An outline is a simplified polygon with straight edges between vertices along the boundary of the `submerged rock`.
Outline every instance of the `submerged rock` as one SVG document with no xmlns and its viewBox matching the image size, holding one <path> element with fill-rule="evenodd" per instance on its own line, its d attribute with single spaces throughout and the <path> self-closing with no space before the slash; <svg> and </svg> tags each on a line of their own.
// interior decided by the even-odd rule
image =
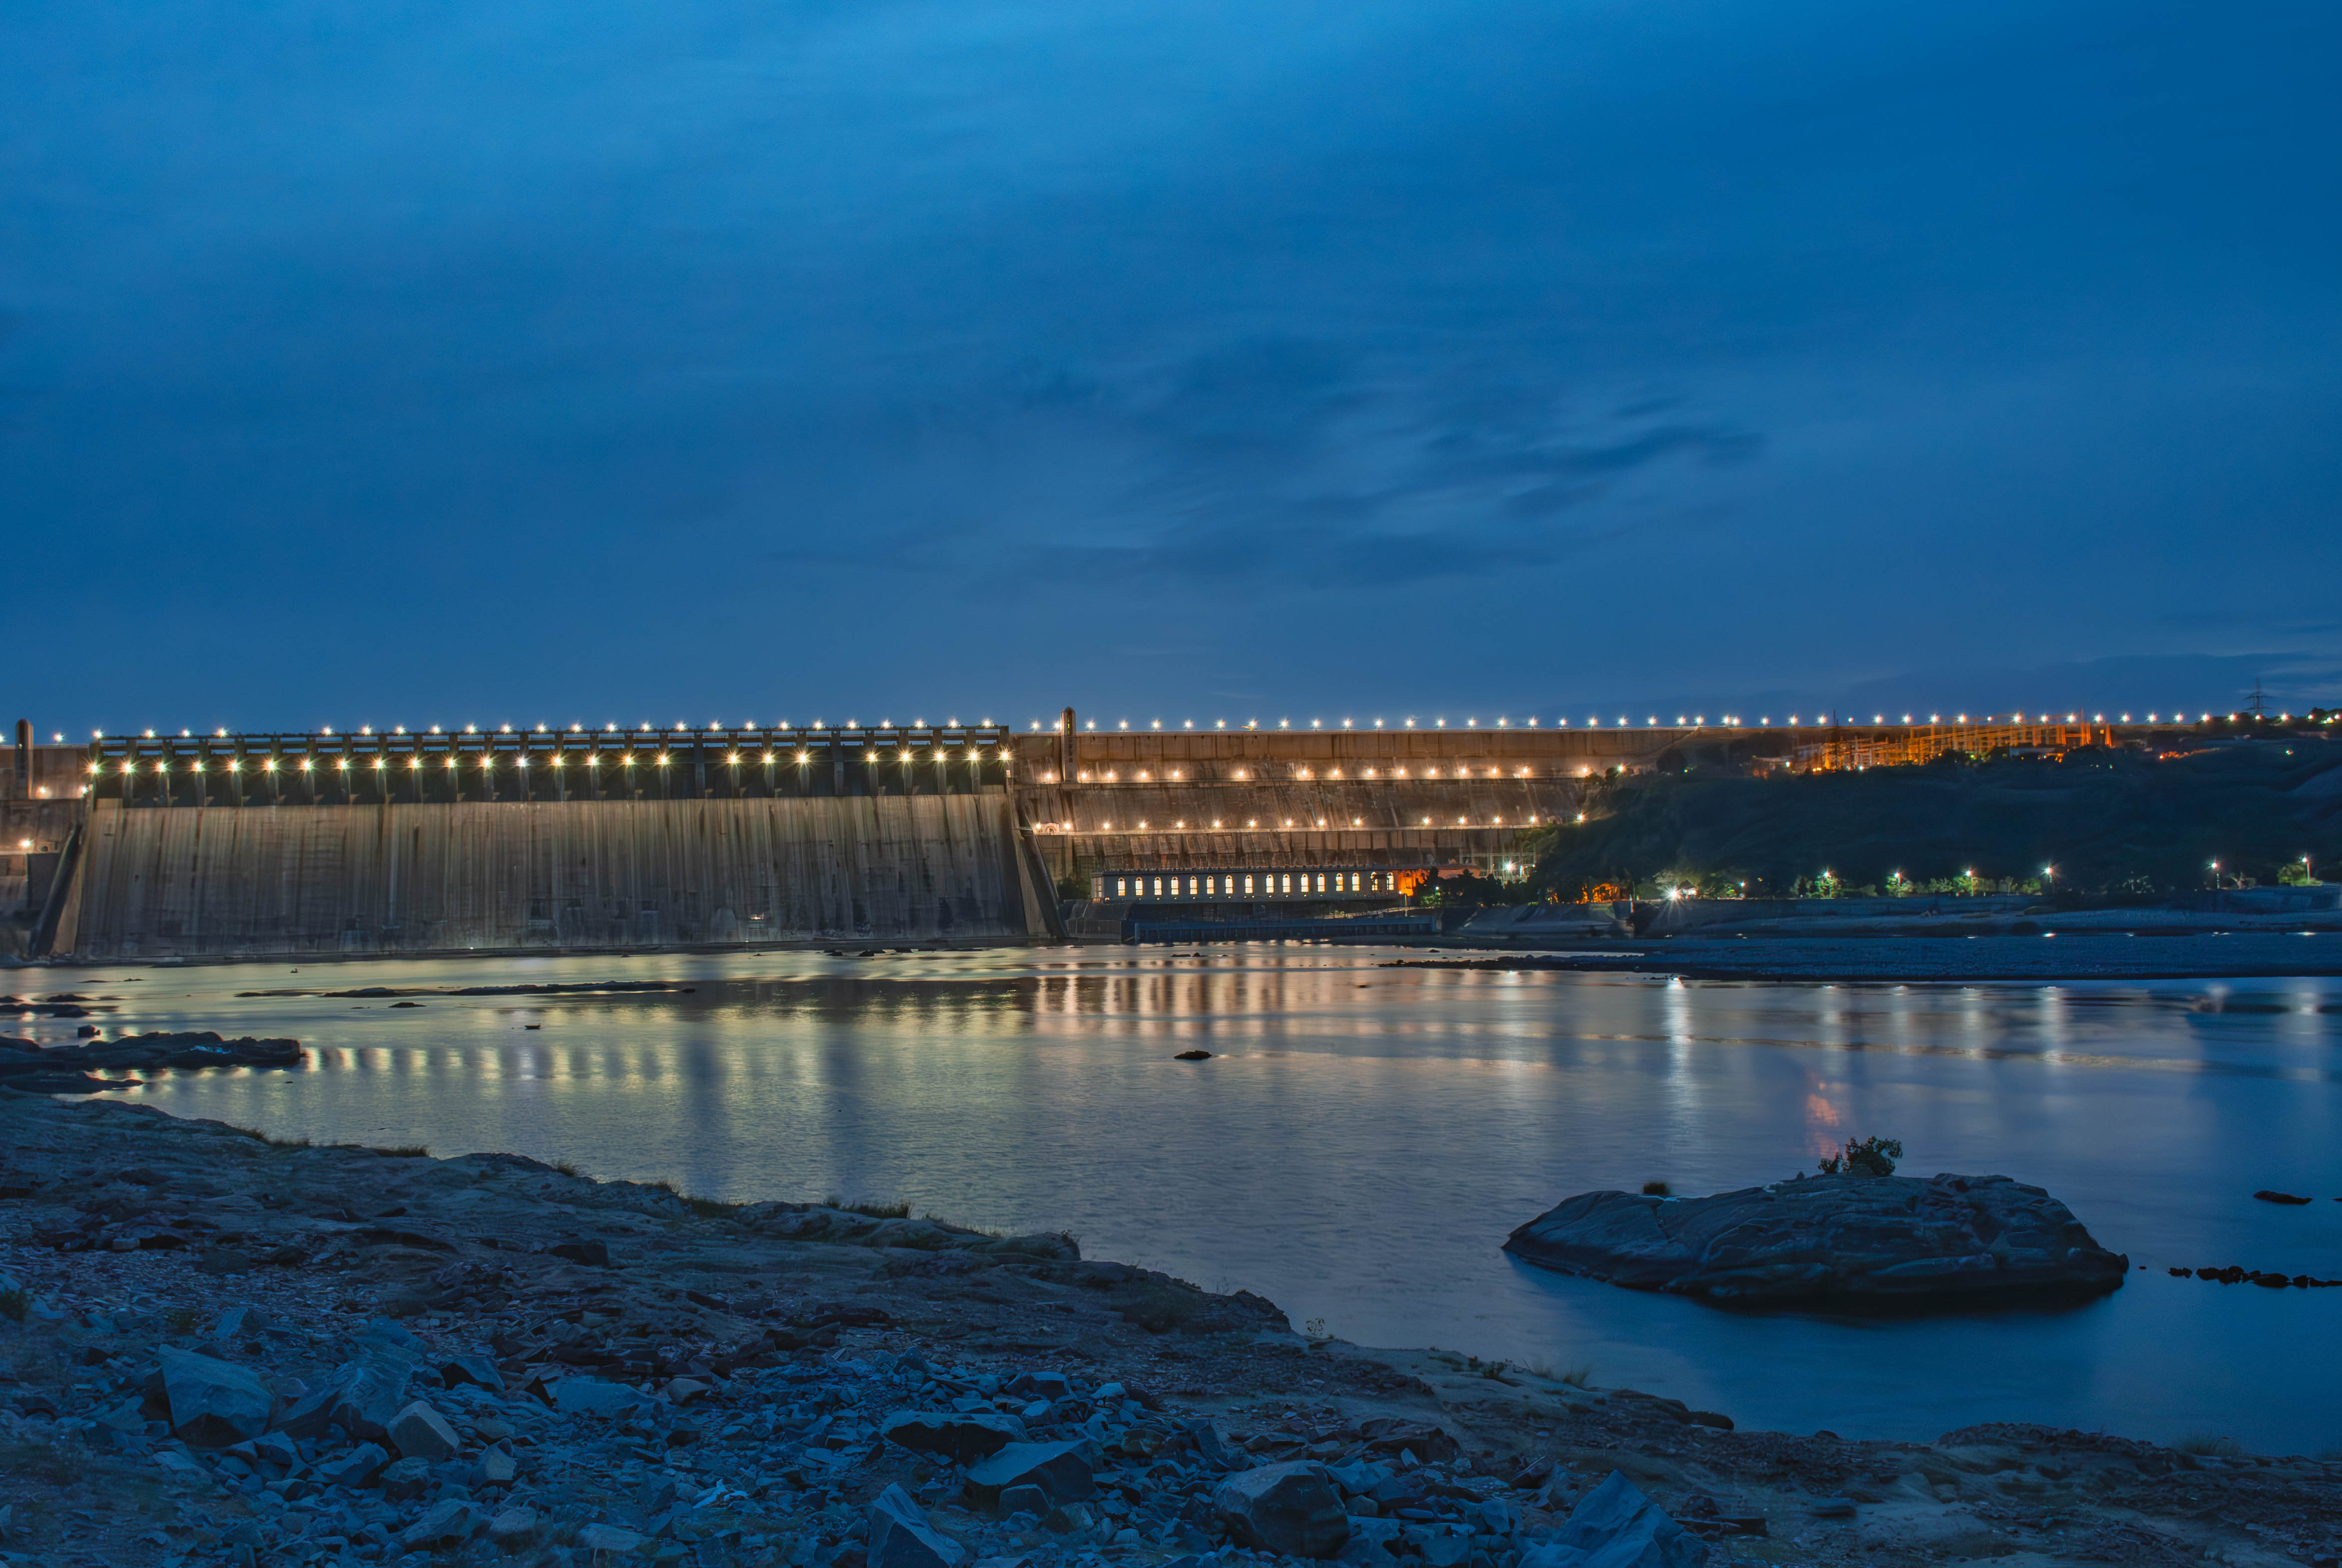
<svg viewBox="0 0 2342 1568">
<path fill-rule="evenodd" d="M 1903 1176 L 1804 1178 L 1696 1199 L 1673 1199 L 1609 1191 L 1574 1196 L 1511 1233 L 1505 1249 L 1529 1263 L 1627 1286 L 1751 1305 L 1818 1299 L 1906 1305 L 1949 1304 L 2010 1296 L 2092 1296 L 2121 1286 L 2128 1260 L 2099 1246 L 2067 1207 L 2041 1189 L 1999 1176 L 1944 1174 L 1925 1179 Z"/>
</svg>

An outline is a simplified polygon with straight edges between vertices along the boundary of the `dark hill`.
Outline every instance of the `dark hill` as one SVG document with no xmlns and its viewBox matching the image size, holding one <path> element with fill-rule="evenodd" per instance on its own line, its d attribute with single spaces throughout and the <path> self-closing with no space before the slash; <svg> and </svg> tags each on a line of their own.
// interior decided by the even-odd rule
<svg viewBox="0 0 2342 1568">
<path fill-rule="evenodd" d="M 2215 858 L 2225 879 L 2240 874 L 2269 884 L 2307 854 L 2317 870 L 2342 869 L 2342 748 L 2321 738 L 2221 745 L 2165 760 L 2129 751 L 2085 750 L 2059 758 L 2009 758 L 1767 778 L 1692 772 L 1618 784 L 1579 824 L 1552 829 L 1539 844 L 1537 882 L 1568 900 L 1600 884 L 1644 886 L 1665 875 L 1726 891 L 1745 880 L 1748 894 L 1785 894 L 1830 871 L 1839 890 L 1891 889 L 1895 874 L 1923 887 L 1974 874 L 1982 884 L 2038 881 L 2045 864 L 2056 866 L 2051 890 L 2149 894 L 2208 888 Z"/>
</svg>

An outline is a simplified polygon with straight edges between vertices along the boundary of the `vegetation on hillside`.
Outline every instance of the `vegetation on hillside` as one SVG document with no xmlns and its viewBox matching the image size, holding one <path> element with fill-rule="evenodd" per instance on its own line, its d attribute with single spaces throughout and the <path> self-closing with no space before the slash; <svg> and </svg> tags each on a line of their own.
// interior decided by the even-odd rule
<svg viewBox="0 0 2342 1568">
<path fill-rule="evenodd" d="M 1767 778 L 1692 772 L 1620 782 L 1579 822 L 1547 829 L 1535 844 L 1539 894 L 1576 901 L 1591 889 L 1631 889 L 1646 897 L 1679 888 L 1707 896 L 1818 896 L 1992 892 L 2161 894 L 2255 882 L 2297 881 L 2342 865 L 2342 746 L 2318 736 L 2213 746 L 2183 757 L 2156 758 L 2127 750 L 2087 749 L 2058 757 L 2015 757 Z"/>
</svg>

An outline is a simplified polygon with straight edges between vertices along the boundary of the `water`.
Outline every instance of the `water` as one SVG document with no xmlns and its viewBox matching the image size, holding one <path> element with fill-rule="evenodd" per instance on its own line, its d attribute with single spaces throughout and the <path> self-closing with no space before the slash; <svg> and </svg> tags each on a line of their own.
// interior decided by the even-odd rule
<svg viewBox="0 0 2342 1568">
<path fill-rule="evenodd" d="M 1356 1343 L 1459 1348 L 1665 1393 L 1762 1427 L 1921 1439 L 1979 1420 L 2025 1420 L 2160 1439 L 2220 1433 L 2267 1453 L 2322 1453 L 2342 1443 L 2342 1291 L 2274 1291 L 2170 1279 L 2165 1265 L 2229 1264 L 2341 1278 L 2342 984 L 2331 980 L 1935 985 L 1684 983 L 1662 977 L 1385 969 L 1386 953 L 1258 944 L 1186 954 L 1090 949 L 836 959 L 807 954 L 53 972 L 41 986 L 124 998 L 110 1025 L 298 1035 L 315 1054 L 305 1071 L 165 1075 L 136 1094 L 171 1112 L 323 1139 L 519 1152 L 724 1198 L 886 1197 L 986 1228 L 1072 1230 L 1088 1254 L 1148 1264 L 1216 1289 L 1248 1288 Z M 1507 1231 L 1570 1193 L 1661 1179 L 1696 1193 L 1786 1176 L 1850 1134 L 1901 1137 L 1909 1171 L 2004 1172 L 2047 1186 L 2141 1271 L 2114 1297 L 2080 1308 L 1889 1322 L 1733 1313 L 1536 1271 L 1498 1251 Z M 431 986 L 610 978 L 683 980 L 689 996 L 436 999 L 417 1010 L 340 999 L 237 999 L 257 987 Z M 2264 1186 L 2316 1195 L 2307 1208 L 2252 1201 Z"/>
</svg>

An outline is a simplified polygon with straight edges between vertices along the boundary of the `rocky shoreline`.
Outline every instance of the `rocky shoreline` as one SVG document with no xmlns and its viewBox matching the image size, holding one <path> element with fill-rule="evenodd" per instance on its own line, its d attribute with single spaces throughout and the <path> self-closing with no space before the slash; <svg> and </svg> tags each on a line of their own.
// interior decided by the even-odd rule
<svg viewBox="0 0 2342 1568">
<path fill-rule="evenodd" d="M 1946 1562 L 2332 1564 L 2342 1547 L 2342 1463 L 2172 1450 L 2107 1435 L 1992 1424 L 1916 1444 L 1736 1431 L 1727 1416 L 1437 1351 L 1373 1351 L 1295 1333 L 1273 1304 L 1081 1256 L 1066 1236 L 1000 1237 L 906 1214 L 798 1203 L 719 1204 L 642 1183 L 600 1183 L 525 1158 L 294 1145 L 132 1104 L 0 1095 L 0 1562 L 45 1563 L 672 1563 L 892 1568 L 1268 1561 L 1307 1554 L 1378 1568 L 1516 1568 Z"/>
</svg>

